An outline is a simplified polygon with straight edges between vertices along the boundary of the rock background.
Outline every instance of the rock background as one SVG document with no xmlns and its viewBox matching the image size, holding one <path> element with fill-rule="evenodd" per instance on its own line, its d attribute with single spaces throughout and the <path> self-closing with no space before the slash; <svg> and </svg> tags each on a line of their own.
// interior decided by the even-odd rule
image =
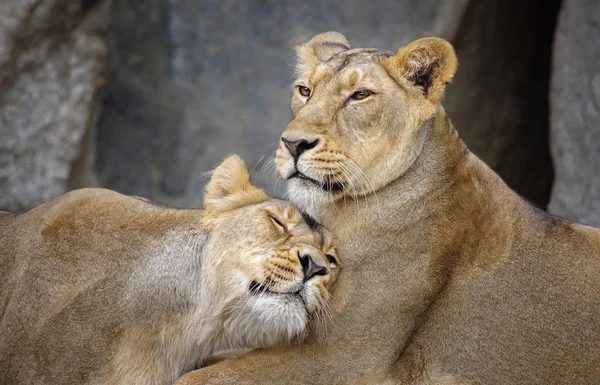
<svg viewBox="0 0 600 385">
<path fill-rule="evenodd" d="M 556 177 L 548 210 L 556 214 L 600 227 L 600 2 L 596 0 L 565 1 L 563 6 L 555 36 L 553 66 L 550 97 L 551 109 L 551 145 Z"/>
<path fill-rule="evenodd" d="M 597 118 L 600 97 L 598 29 L 598 3 L 593 0 L 563 0 L 536 0 L 413 0 L 349 1 L 233 0 L 118 0 L 110 5 L 108 0 L 5 0 L 0 5 L 0 209 L 22 210 L 74 187 L 95 184 L 178 206 L 200 206 L 206 173 L 229 153 L 240 153 L 254 169 L 256 181 L 277 195 L 281 186 L 268 164 L 280 134 L 290 118 L 289 101 L 294 59 L 292 46 L 303 43 L 319 32 L 335 29 L 345 34 L 353 46 L 377 46 L 395 49 L 416 38 L 428 35 L 444 36 L 455 44 L 460 64 L 458 75 L 449 87 L 445 106 L 467 145 L 502 176 L 510 186 L 539 207 L 548 207 L 555 213 L 600 226 L 600 179 L 594 169 L 600 165 L 600 125 Z M 100 100 L 97 93 L 106 76 L 107 81 Z"/>
<path fill-rule="evenodd" d="M 82 3 L 69 0 L 1 0 L 0 5 L 0 209 L 23 210 L 63 193 L 71 186 L 95 184 L 94 177 L 84 165 L 88 159 L 80 156 L 88 138 L 92 138 L 90 131 L 99 106 L 98 91 L 105 81 L 107 49 L 106 38 L 110 9 L 108 1 L 90 8 Z"/>
<path fill-rule="evenodd" d="M 453 42 L 459 59 L 459 67 L 456 77 L 449 86 L 444 104 L 452 121 L 469 148 L 503 177 L 507 184 L 539 207 L 545 207 L 549 199 L 553 173 L 548 143 L 548 80 L 550 75 L 551 50 L 556 17 L 559 7 L 560 0 L 487 0 L 472 2 L 465 13 L 458 33 Z"/>
</svg>

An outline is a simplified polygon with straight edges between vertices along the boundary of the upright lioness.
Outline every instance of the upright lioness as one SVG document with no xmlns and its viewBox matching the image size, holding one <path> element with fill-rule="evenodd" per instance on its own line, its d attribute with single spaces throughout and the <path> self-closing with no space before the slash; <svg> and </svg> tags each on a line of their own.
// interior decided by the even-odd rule
<svg viewBox="0 0 600 385">
<path fill-rule="evenodd" d="M 450 44 L 434 37 L 414 41 L 395 53 L 376 49 L 350 49 L 345 38 L 336 32 L 319 35 L 298 49 L 298 78 L 292 95 L 293 120 L 284 131 L 276 159 L 279 172 L 287 182 L 290 199 L 319 218 L 338 238 L 345 269 L 338 281 L 332 305 L 332 325 L 324 343 L 309 342 L 302 347 L 252 353 L 246 357 L 223 362 L 186 375 L 176 384 L 570 384 L 600 384 L 600 231 L 548 215 L 527 204 L 491 170 L 464 147 L 441 104 L 444 89 L 455 73 L 457 60 Z"/>
<path fill-rule="evenodd" d="M 206 189 L 205 210 L 180 210 L 163 207 L 147 201 L 100 189 L 74 191 L 18 216 L 0 215 L 0 384 L 46 385 L 103 384 L 142 385 L 169 384 L 213 354 L 263 347 L 290 340 L 304 331 L 310 315 L 316 315 L 328 301 L 327 287 L 336 274 L 336 255 L 328 231 L 310 226 L 290 203 L 272 199 L 251 184 L 247 168 L 239 157 L 229 157 L 214 173 Z"/>
</svg>

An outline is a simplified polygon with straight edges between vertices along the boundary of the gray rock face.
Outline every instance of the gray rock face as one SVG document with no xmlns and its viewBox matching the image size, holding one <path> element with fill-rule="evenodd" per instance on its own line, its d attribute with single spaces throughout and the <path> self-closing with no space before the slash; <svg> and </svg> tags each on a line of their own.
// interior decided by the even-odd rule
<svg viewBox="0 0 600 385">
<path fill-rule="evenodd" d="M 548 145 L 548 84 L 554 25 L 560 1 L 554 0 L 487 0 L 471 2 L 466 10 L 459 30 L 453 42 L 459 59 L 458 72 L 448 90 L 444 104 L 452 121 L 469 148 L 504 179 L 509 186 L 543 209 L 549 200 L 553 172 Z"/>
<path fill-rule="evenodd" d="M 253 167 L 262 159 L 273 156 L 280 135 L 290 118 L 289 105 L 294 59 L 293 46 L 306 42 L 317 33 L 333 29 L 344 33 L 353 46 L 381 46 L 395 49 L 416 38 L 427 35 L 453 36 L 467 1 L 385 0 L 373 4 L 359 0 L 340 2 L 273 0 L 262 1 L 134 0 L 121 0 L 115 3 L 112 15 L 111 54 L 111 77 L 98 126 L 97 169 L 104 185 L 122 192 L 140 195 L 169 204 L 192 206 L 201 205 L 205 174 L 230 153 L 239 153 Z M 259 164 L 255 169 L 255 181 L 277 194 L 278 179 L 267 165 L 263 173 Z"/>
<path fill-rule="evenodd" d="M 600 227 L 600 2 L 593 0 L 564 0 L 555 39 L 550 99 L 551 105 L 551 148 L 556 174 L 549 209 L 552 213 Z"/>
<path fill-rule="evenodd" d="M 1 0 L 0 5 L 0 208 L 16 211 L 25 209 L 65 192 L 68 188 L 73 163 L 80 157 L 83 139 L 93 120 L 98 91 L 104 82 L 104 76 L 107 47 L 104 35 L 108 26 L 108 2 L 97 1 L 53 0 Z"/>
<path fill-rule="evenodd" d="M 119 0 L 110 5 L 110 0 L 0 0 L 0 209 L 23 210 L 75 187 L 98 185 L 177 206 L 201 206 L 205 174 L 231 153 L 240 153 L 254 170 L 254 181 L 280 196 L 283 186 L 269 160 L 276 148 L 278 137 L 290 119 L 289 103 L 294 61 L 293 46 L 303 43 L 319 32 L 336 29 L 346 35 L 352 45 L 397 48 L 418 37 L 438 34 L 454 43 L 460 61 L 458 75 L 449 87 L 444 105 L 466 144 L 505 179 L 511 187 L 542 208 L 549 200 L 553 174 L 548 141 L 548 115 L 552 120 L 551 151 L 557 173 L 549 209 L 554 213 L 600 226 L 600 176 L 594 169 L 600 165 L 600 130 L 597 122 L 600 102 L 600 47 L 592 36 L 598 36 L 599 4 L 592 0 L 565 0 L 554 46 L 551 105 L 547 101 L 553 33 L 560 0 L 495 0 L 481 1 L 457 0 L 383 0 L 373 4 L 358 0 L 339 2 L 276 0 Z M 110 55 L 110 70 L 101 108 L 98 96 L 106 77 L 108 50 Z"/>
</svg>

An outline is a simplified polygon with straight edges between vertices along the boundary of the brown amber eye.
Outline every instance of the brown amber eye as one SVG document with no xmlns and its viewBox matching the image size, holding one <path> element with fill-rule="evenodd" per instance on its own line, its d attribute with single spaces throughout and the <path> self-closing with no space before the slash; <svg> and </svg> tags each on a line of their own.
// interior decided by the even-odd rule
<svg viewBox="0 0 600 385">
<path fill-rule="evenodd" d="M 298 86 L 299 93 L 304 97 L 308 97 L 310 95 L 311 91 L 308 87 L 302 86 Z"/>
<path fill-rule="evenodd" d="M 373 92 L 369 90 L 364 89 L 355 92 L 351 95 L 351 99 L 358 100 L 362 100 L 373 94 Z"/>
</svg>

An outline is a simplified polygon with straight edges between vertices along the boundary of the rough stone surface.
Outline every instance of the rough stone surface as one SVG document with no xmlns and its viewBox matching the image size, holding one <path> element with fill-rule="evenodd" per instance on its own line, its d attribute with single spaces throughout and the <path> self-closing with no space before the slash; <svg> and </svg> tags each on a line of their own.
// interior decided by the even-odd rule
<svg viewBox="0 0 600 385">
<path fill-rule="evenodd" d="M 453 43 L 457 52 L 459 63 L 457 75 L 449 87 L 444 104 L 452 121 L 469 148 L 501 176 L 510 187 L 541 208 L 545 208 L 549 198 L 553 173 L 548 143 L 548 88 L 553 31 L 560 1 L 556 0 L 488 0 L 471 2 L 464 14 L 462 23 Z"/>
<path fill-rule="evenodd" d="M 551 149 L 555 167 L 555 179 L 548 211 L 555 214 L 600 227 L 600 3 L 596 0 L 565 0 L 561 12 L 554 45 L 553 70 L 550 95 L 551 111 Z"/>
<path fill-rule="evenodd" d="M 65 192 L 69 187 L 72 165 L 81 155 L 82 140 L 92 123 L 97 104 L 96 99 L 99 88 L 103 85 L 107 48 L 105 34 L 108 26 L 109 6 L 108 1 L 42 0 L 1 0 L 0 5 L 0 209 L 20 211 Z"/>
<path fill-rule="evenodd" d="M 178 206 L 200 206 L 206 173 L 230 153 L 240 153 L 254 170 L 255 180 L 273 194 L 281 194 L 282 185 L 269 162 L 280 134 L 290 118 L 289 102 L 294 60 L 292 46 L 305 42 L 320 31 L 337 30 L 345 34 L 353 46 L 377 46 L 394 49 L 420 36 L 440 35 L 454 42 L 459 58 L 459 72 L 450 87 L 444 104 L 467 145 L 506 180 L 511 187 L 541 208 L 549 201 L 553 175 L 548 136 L 549 114 L 552 119 L 552 155 L 557 173 L 549 208 L 554 213 L 600 226 L 600 181 L 596 169 L 600 164 L 598 113 L 600 101 L 598 26 L 598 1 L 588 0 L 565 0 L 554 47 L 551 107 L 548 101 L 552 41 L 560 0 L 476 0 L 383 0 L 372 4 L 361 1 L 223 0 L 119 0 L 110 7 L 109 0 L 0 0 L 0 209 L 23 210 L 74 187 L 96 184 Z M 110 69 L 98 121 L 98 91 L 104 82 L 107 53 L 110 50 Z M 107 34 L 107 20 L 112 19 L 111 32 Z"/>
<path fill-rule="evenodd" d="M 385 0 L 373 3 L 360 0 L 338 1 L 257 0 L 241 1 L 235 0 L 209 1 L 187 0 L 120 0 L 114 4 L 112 14 L 111 53 L 111 77 L 98 126 L 97 170 L 104 185 L 122 192 L 140 195 L 169 204 L 192 206 L 200 206 L 206 171 L 213 168 L 229 153 L 239 153 L 255 169 L 255 181 L 276 193 L 279 180 L 269 168 L 263 173 L 259 160 L 273 155 L 279 136 L 290 118 L 289 105 L 294 58 L 292 47 L 307 41 L 315 34 L 334 29 L 345 34 L 353 46 L 380 46 L 394 49 L 418 37 L 436 35 L 452 38 L 467 0 L 451 1 L 415 0 L 407 1 Z"/>
</svg>

